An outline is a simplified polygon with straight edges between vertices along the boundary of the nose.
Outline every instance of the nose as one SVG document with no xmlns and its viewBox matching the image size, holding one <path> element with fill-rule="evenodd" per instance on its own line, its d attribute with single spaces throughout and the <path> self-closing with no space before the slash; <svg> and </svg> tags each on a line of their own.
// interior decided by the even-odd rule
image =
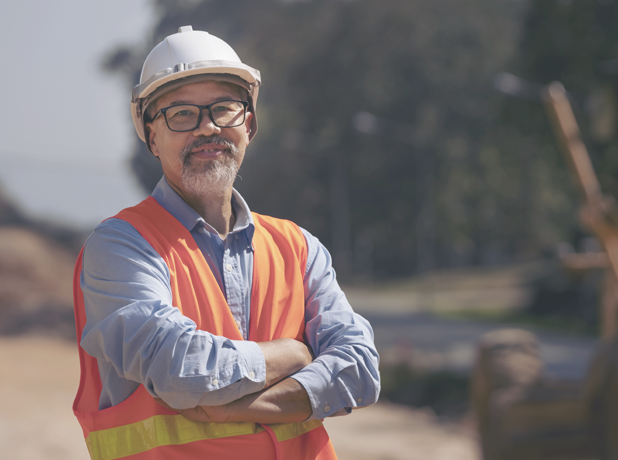
<svg viewBox="0 0 618 460">
<path fill-rule="evenodd" d="M 192 133 L 197 137 L 202 136 L 209 136 L 215 134 L 221 133 L 221 128 L 215 125 L 211 118 L 208 110 L 203 108 L 201 119 L 199 124 Z"/>
</svg>

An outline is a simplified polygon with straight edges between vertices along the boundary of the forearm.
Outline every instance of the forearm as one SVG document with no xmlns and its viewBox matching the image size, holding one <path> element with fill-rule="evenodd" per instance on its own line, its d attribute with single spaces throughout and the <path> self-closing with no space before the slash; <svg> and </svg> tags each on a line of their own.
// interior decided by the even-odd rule
<svg viewBox="0 0 618 460">
<path fill-rule="evenodd" d="M 245 395 L 259 391 L 264 388 L 266 377 L 264 357 L 260 347 L 254 342 L 232 340 L 197 330 L 195 323 L 183 315 L 173 304 L 169 272 L 165 263 L 139 234 L 127 222 L 111 219 L 98 227 L 85 246 L 82 288 L 88 321 L 81 342 L 82 348 L 99 361 L 99 369 L 103 385 L 100 408 L 105 409 L 126 400 L 141 382 L 153 396 L 162 398 L 177 409 L 201 405 L 224 404 Z"/>
<path fill-rule="evenodd" d="M 349 413 L 351 409 L 372 404 L 377 400 L 380 385 L 378 367 L 379 359 L 373 340 L 373 332 L 369 323 L 362 317 L 354 313 L 344 294 L 338 285 L 328 252 L 315 237 L 304 231 L 307 240 L 309 257 L 305 281 L 306 320 L 305 329 L 306 342 L 316 354 L 316 359 L 293 376 L 307 390 L 313 409 L 312 418 L 321 419 L 331 416 Z"/>
<path fill-rule="evenodd" d="M 246 396 L 227 405 L 228 421 L 266 423 L 285 423 L 300 422 L 309 418 L 312 412 L 309 396 L 301 384 L 292 378 L 286 378 L 278 383 L 258 393 Z"/>
<path fill-rule="evenodd" d="M 257 342 L 264 356 L 266 371 L 266 379 L 264 387 L 267 388 L 305 367 L 312 362 L 313 357 L 308 347 L 303 343 L 293 339 L 283 338 L 265 342 Z"/>
<path fill-rule="evenodd" d="M 116 334 L 97 334 L 98 329 L 87 335 L 82 343 L 85 350 L 103 362 L 101 375 L 105 377 L 106 393 L 116 398 L 111 401 L 113 405 L 121 402 L 118 397 L 130 395 L 122 391 L 128 385 L 124 382 L 142 383 L 153 396 L 162 398 L 172 406 L 179 409 L 204 405 L 225 404 L 247 394 L 252 394 L 264 388 L 265 370 L 261 349 L 254 343 L 246 341 L 232 341 L 223 337 L 213 336 L 203 331 L 190 330 L 182 332 L 170 331 L 146 320 L 134 335 L 131 329 L 122 321 L 123 317 L 118 317 L 106 331 L 116 330 Z M 154 338 L 151 344 L 138 340 L 140 335 Z M 111 348 L 110 341 L 115 337 L 120 344 Z"/>
<path fill-rule="evenodd" d="M 349 413 L 351 409 L 368 406 L 376 402 L 379 394 L 380 384 L 378 366 L 379 360 L 376 352 L 370 345 L 335 343 L 332 347 L 327 347 L 311 364 L 295 374 L 293 378 L 299 382 L 308 393 L 312 406 L 312 418 L 321 419 L 332 416 L 343 415 Z M 345 342 L 341 337 L 339 342 Z"/>
<path fill-rule="evenodd" d="M 179 411 L 182 415 L 191 420 L 199 422 L 214 422 L 218 423 L 235 422 L 245 422 L 264 423 L 268 424 L 301 422 L 309 418 L 312 412 L 311 404 L 307 393 L 301 384 L 291 378 L 287 378 L 272 386 L 257 393 L 251 394 L 223 406 L 200 406 L 190 409 Z"/>
</svg>

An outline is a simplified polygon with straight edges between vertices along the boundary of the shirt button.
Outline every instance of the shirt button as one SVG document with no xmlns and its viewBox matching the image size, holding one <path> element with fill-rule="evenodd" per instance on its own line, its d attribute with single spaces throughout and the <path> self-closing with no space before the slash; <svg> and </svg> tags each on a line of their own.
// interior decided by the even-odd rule
<svg viewBox="0 0 618 460">
<path fill-rule="evenodd" d="M 236 240 L 240 239 L 239 238 L 238 234 L 236 234 L 235 237 Z"/>
<path fill-rule="evenodd" d="M 331 409 L 330 406 L 328 406 L 328 405 L 324 407 L 324 412 L 328 413 Z"/>
<path fill-rule="evenodd" d="M 363 400 L 362 397 L 357 399 L 357 403 L 362 403 Z"/>
<path fill-rule="evenodd" d="M 206 231 L 207 230 L 203 227 L 200 227 L 198 231 L 199 233 L 204 234 Z"/>
<path fill-rule="evenodd" d="M 251 372 L 249 372 L 248 376 L 250 379 L 254 379 L 255 378 L 255 374 L 252 370 Z"/>
<path fill-rule="evenodd" d="M 217 379 L 213 379 L 212 381 L 212 385 L 215 386 L 219 385 L 218 384 L 218 380 Z"/>
<path fill-rule="evenodd" d="M 234 269 L 233 268 L 231 264 L 227 264 L 226 266 L 226 270 L 229 272 L 230 272 Z"/>
</svg>

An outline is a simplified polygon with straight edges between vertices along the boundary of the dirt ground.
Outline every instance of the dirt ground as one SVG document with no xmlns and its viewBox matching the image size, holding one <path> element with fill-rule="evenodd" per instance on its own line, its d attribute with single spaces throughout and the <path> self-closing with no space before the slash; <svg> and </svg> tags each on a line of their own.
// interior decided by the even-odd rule
<svg viewBox="0 0 618 460">
<path fill-rule="evenodd" d="M 71 407 L 78 381 L 78 359 L 75 345 L 60 339 L 21 336 L 13 338 L 0 338 L 0 458 L 15 460 L 87 460 L 88 456 L 80 428 L 72 413 Z M 328 419 L 325 423 L 341 460 L 476 460 L 480 458 L 474 434 L 466 422 L 455 424 L 440 423 L 431 412 L 382 403 L 378 403 L 372 407 L 356 411 L 351 416 Z"/>
<path fill-rule="evenodd" d="M 415 410 L 402 406 L 384 403 L 379 403 L 368 408 L 353 412 L 350 416 L 328 419 L 324 422 L 340 460 L 480 460 L 480 455 L 474 435 L 467 422 L 455 424 L 440 423 L 430 411 Z"/>
</svg>

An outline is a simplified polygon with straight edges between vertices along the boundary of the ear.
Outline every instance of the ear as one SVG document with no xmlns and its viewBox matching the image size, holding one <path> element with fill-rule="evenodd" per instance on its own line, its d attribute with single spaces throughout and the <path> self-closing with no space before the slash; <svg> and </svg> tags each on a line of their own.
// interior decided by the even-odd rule
<svg viewBox="0 0 618 460">
<path fill-rule="evenodd" d="M 249 144 L 251 140 L 250 136 L 251 130 L 251 125 L 252 119 L 254 115 L 252 112 L 247 112 L 247 114 L 245 120 L 245 133 L 247 137 L 247 145 Z"/>
<path fill-rule="evenodd" d="M 150 123 L 146 123 L 145 128 L 146 136 L 148 141 L 148 145 L 152 154 L 158 159 L 160 155 L 156 142 L 157 135 L 153 122 L 148 122 Z"/>
</svg>

